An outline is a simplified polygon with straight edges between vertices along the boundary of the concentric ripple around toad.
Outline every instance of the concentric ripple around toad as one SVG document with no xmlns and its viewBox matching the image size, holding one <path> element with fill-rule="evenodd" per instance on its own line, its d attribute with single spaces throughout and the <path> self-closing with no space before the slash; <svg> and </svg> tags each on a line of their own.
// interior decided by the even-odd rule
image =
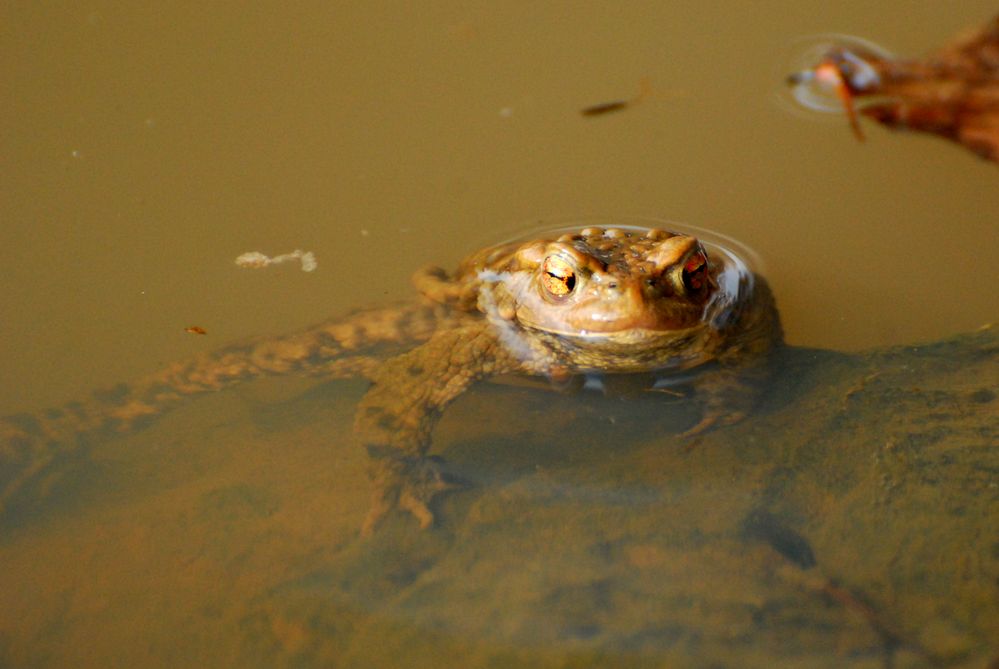
<svg viewBox="0 0 999 669">
<path fill-rule="evenodd" d="M 735 253 L 723 247 L 706 246 L 689 234 L 624 226 L 550 230 L 473 253 L 451 274 L 433 266 L 418 272 L 413 281 L 424 298 L 409 304 L 361 311 L 284 337 L 244 342 L 174 365 L 147 378 L 35 416 L 16 416 L 0 421 L 3 504 L 24 491 L 66 450 L 74 448 L 80 435 L 100 431 L 125 431 L 171 408 L 187 397 L 266 375 L 296 373 L 327 377 L 366 376 L 373 384 L 358 405 L 354 432 L 370 455 L 375 500 L 362 530 L 368 534 L 386 513 L 397 507 L 414 515 L 424 528 L 433 522 L 429 501 L 449 486 L 436 461 L 426 457 L 434 427 L 444 407 L 475 382 L 496 375 L 521 374 L 561 379 L 583 374 L 654 373 L 666 381 L 677 371 L 702 367 L 692 383 L 703 409 L 702 419 L 684 434 L 693 434 L 718 424 L 739 421 L 751 408 L 771 351 L 781 336 L 770 288 Z"/>
</svg>

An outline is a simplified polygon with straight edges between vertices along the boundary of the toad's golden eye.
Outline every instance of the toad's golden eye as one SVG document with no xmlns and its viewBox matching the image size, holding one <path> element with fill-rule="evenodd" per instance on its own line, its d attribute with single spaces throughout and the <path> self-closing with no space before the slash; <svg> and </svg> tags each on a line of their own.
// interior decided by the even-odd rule
<svg viewBox="0 0 999 669">
<path fill-rule="evenodd" d="M 558 256 L 548 256 L 543 263 L 540 279 L 543 286 L 549 295 L 558 298 L 566 297 L 574 290 L 576 283 L 576 275 L 572 266 L 564 259 Z"/>
<path fill-rule="evenodd" d="M 689 293 L 696 294 L 708 285 L 708 270 L 707 261 L 703 253 L 699 252 L 690 256 L 683 268 L 682 277 L 684 288 Z"/>
</svg>

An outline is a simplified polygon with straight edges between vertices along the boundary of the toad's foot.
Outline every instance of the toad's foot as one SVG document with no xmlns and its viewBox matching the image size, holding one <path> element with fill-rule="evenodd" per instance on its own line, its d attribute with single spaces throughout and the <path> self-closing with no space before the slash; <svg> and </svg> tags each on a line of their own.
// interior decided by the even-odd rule
<svg viewBox="0 0 999 669">
<path fill-rule="evenodd" d="M 448 477 L 442 469 L 439 461 L 433 458 L 415 457 L 402 459 L 386 458 L 375 461 L 372 465 L 371 476 L 374 487 L 372 506 L 361 528 L 362 537 L 371 536 L 382 519 L 396 507 L 415 516 L 422 530 L 430 527 L 434 521 L 434 516 L 429 503 L 439 494 L 462 487 L 462 485 Z"/>
<path fill-rule="evenodd" d="M 679 435 L 682 439 L 697 436 L 717 427 L 729 426 L 737 423 L 746 418 L 748 412 L 739 410 L 724 412 L 720 411 L 706 411 L 699 422 Z"/>
<path fill-rule="evenodd" d="M 702 408 L 702 415 L 700 421 L 680 434 L 682 438 L 698 436 L 715 429 L 730 426 L 740 422 L 753 414 L 762 390 L 771 377 L 772 367 L 768 359 L 770 350 L 750 350 L 748 363 L 736 355 L 739 364 L 732 366 L 725 366 L 707 371 L 695 379 L 695 391 Z"/>
</svg>

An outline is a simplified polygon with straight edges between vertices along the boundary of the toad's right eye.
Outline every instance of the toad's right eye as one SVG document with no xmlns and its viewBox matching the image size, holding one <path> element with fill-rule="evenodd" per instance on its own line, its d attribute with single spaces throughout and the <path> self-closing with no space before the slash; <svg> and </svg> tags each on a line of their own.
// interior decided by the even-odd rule
<svg viewBox="0 0 999 669">
<path fill-rule="evenodd" d="M 544 260 L 540 278 L 542 286 L 550 296 L 557 298 L 563 298 L 571 294 L 576 285 L 576 275 L 572 266 L 564 259 L 558 256 L 549 256 Z"/>
</svg>

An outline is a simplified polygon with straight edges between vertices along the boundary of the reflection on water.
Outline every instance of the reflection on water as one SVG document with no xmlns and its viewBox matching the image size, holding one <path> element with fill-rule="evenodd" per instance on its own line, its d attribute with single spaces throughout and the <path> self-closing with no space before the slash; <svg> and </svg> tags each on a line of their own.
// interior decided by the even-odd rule
<svg viewBox="0 0 999 669">
<path fill-rule="evenodd" d="M 862 149 L 834 126 L 825 135 L 767 103 L 794 64 L 777 54 L 794 36 L 835 29 L 862 32 L 907 54 L 921 51 L 995 11 L 985 2 L 917 11 L 897 1 L 853 10 L 824 3 L 729 6 L 504 9 L 490 4 L 404 8 L 314 5 L 234 12 L 221 6 L 149 10 L 96 3 L 76 9 L 27 6 L 5 8 L 1 66 L 6 84 L 0 251 L 5 277 L 0 415 L 52 406 L 249 335 L 284 332 L 359 305 L 383 304 L 406 293 L 407 274 L 427 261 L 451 265 L 463 252 L 496 239 L 495 226 L 533 216 L 582 212 L 659 215 L 718 229 L 762 252 L 792 344 L 846 350 L 937 339 L 996 319 L 994 222 L 999 203 L 994 170 L 941 143 L 871 133 Z M 370 500 L 366 458 L 350 431 L 364 383 L 269 379 L 197 399 L 144 431 L 87 441 L 57 455 L 0 525 L 0 667 L 128 666 L 441 666 L 659 666 L 985 667 L 997 657 L 997 341 L 992 330 L 953 341 L 859 355 L 790 347 L 759 412 L 737 426 L 679 440 L 698 412 L 684 398 L 551 393 L 528 388 L 482 386 L 458 401 L 440 423 L 435 448 L 470 485 L 440 500 L 441 527 L 420 533 L 408 517 L 394 516 L 370 540 L 357 537 Z M 274 253 L 297 248 L 314 250 L 321 268 L 308 274 L 288 265 L 242 273 L 231 261 L 249 248 Z M 591 120 L 579 111 L 629 92 L 646 75 L 664 91 Z M 208 335 L 183 333 L 194 322 Z"/>
</svg>

